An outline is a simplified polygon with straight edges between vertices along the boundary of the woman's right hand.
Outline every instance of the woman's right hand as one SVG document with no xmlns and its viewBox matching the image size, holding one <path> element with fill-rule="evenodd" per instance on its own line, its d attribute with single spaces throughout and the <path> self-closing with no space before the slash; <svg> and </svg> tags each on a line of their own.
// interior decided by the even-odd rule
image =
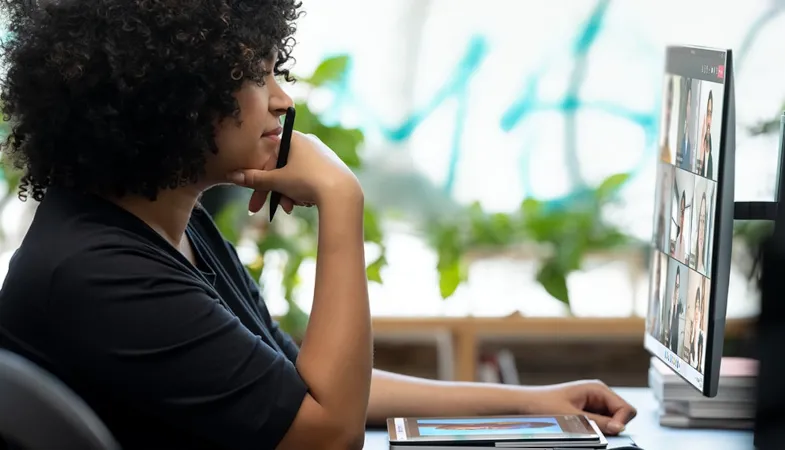
<svg viewBox="0 0 785 450">
<path fill-rule="evenodd" d="M 294 131 L 291 138 L 290 149 L 287 164 L 283 168 L 270 170 L 247 169 L 231 174 L 229 179 L 232 183 L 253 189 L 254 193 L 248 209 L 257 213 L 262 207 L 269 191 L 279 192 L 284 196 L 283 205 L 288 197 L 295 204 L 314 204 L 321 207 L 326 201 L 362 199 L 362 192 L 359 182 L 351 170 L 339 159 L 335 153 L 315 136 Z"/>
</svg>

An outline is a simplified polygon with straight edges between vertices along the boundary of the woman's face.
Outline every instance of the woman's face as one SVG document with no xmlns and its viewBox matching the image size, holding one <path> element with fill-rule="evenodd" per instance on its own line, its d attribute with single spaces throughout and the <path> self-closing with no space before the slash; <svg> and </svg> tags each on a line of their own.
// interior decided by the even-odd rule
<svg viewBox="0 0 785 450">
<path fill-rule="evenodd" d="M 247 81 L 235 95 L 239 108 L 239 115 L 237 119 L 229 116 L 216 125 L 215 140 L 218 150 L 217 154 L 209 155 L 207 161 L 207 178 L 212 182 L 223 182 L 229 173 L 239 170 L 253 168 L 267 170 L 275 168 L 282 129 L 280 118 L 292 104 L 292 100 L 281 88 L 274 76 L 269 75 L 261 86 L 253 82 Z"/>
</svg>

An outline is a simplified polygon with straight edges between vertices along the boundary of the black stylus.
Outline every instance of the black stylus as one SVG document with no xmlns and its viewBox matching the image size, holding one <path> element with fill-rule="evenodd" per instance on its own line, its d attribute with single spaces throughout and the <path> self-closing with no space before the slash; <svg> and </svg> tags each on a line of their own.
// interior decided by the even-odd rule
<svg viewBox="0 0 785 450">
<path fill-rule="evenodd" d="M 289 107 L 285 116 L 283 128 L 276 167 L 278 170 L 287 164 L 289 151 L 295 116 L 295 110 L 293 107 Z M 273 191 L 270 196 L 269 211 L 270 209 L 270 221 L 272 221 L 281 199 L 281 193 Z"/>
</svg>

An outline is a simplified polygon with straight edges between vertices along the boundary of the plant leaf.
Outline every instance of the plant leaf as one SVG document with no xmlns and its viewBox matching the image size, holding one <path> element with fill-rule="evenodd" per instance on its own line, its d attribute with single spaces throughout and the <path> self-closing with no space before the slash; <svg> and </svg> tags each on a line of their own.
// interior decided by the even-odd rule
<svg viewBox="0 0 785 450">
<path fill-rule="evenodd" d="M 556 264 L 554 260 L 549 259 L 541 266 L 535 278 L 551 296 L 569 306 L 570 302 L 566 279 L 566 273 Z"/>
<path fill-rule="evenodd" d="M 257 247 L 260 254 L 264 255 L 267 251 L 274 250 L 284 250 L 288 255 L 298 254 L 297 247 L 297 243 L 294 239 L 288 238 L 276 233 L 269 232 L 257 243 Z"/>
<path fill-rule="evenodd" d="M 383 244 L 383 235 L 376 211 L 366 205 L 363 215 L 364 217 L 364 241 L 375 243 L 380 245 Z"/>
<path fill-rule="evenodd" d="M 338 127 L 330 127 L 322 125 L 315 134 L 323 141 L 325 145 L 332 149 L 335 153 L 349 168 L 356 169 L 361 167 L 361 161 L 358 150 L 364 139 L 363 133 L 358 129 L 349 129 Z"/>
<path fill-rule="evenodd" d="M 631 174 L 625 173 L 618 173 L 610 176 L 601 182 L 599 186 L 596 189 L 596 196 L 599 201 L 602 202 L 609 200 L 629 178 Z"/>
<path fill-rule="evenodd" d="M 286 314 L 280 318 L 279 323 L 280 328 L 292 336 L 296 340 L 301 339 L 304 335 L 310 317 L 293 301 L 287 300 L 287 303 L 289 308 Z"/>
<path fill-rule="evenodd" d="M 455 260 L 439 268 L 439 283 L 440 293 L 443 299 L 446 299 L 453 295 L 462 281 L 460 262 L 459 260 Z"/>
<path fill-rule="evenodd" d="M 328 58 L 322 61 L 311 76 L 306 81 L 313 86 L 318 87 L 330 82 L 333 82 L 341 79 L 347 71 L 349 65 L 350 59 L 348 55 L 341 55 Z"/>
<path fill-rule="evenodd" d="M 366 271 L 367 277 L 369 281 L 373 281 L 378 283 L 382 283 L 381 273 L 381 269 L 387 266 L 387 262 L 386 258 L 384 254 L 381 254 L 377 259 L 367 266 Z"/>
<path fill-rule="evenodd" d="M 239 219 L 244 215 L 243 213 L 244 205 L 239 202 L 233 202 L 223 207 L 216 215 L 214 222 L 224 238 L 232 244 L 236 246 L 239 240 L 243 223 L 243 221 Z"/>
</svg>

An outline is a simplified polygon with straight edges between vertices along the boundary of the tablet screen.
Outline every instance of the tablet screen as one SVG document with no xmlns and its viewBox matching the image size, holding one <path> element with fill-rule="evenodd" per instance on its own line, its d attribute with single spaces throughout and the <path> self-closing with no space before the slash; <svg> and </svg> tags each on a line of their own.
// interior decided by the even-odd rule
<svg viewBox="0 0 785 450">
<path fill-rule="evenodd" d="M 422 418 L 402 418 L 388 419 L 388 429 L 391 441 L 399 442 L 454 441 L 597 441 L 599 436 L 584 415 L 561 415 L 559 416 L 524 416 L 478 417 Z"/>
<path fill-rule="evenodd" d="M 450 435 L 457 436 L 480 435 L 531 434 L 559 434 L 564 432 L 554 417 L 536 418 L 499 418 L 495 419 L 483 418 L 449 419 L 417 419 L 419 436 L 437 436 Z"/>
</svg>

